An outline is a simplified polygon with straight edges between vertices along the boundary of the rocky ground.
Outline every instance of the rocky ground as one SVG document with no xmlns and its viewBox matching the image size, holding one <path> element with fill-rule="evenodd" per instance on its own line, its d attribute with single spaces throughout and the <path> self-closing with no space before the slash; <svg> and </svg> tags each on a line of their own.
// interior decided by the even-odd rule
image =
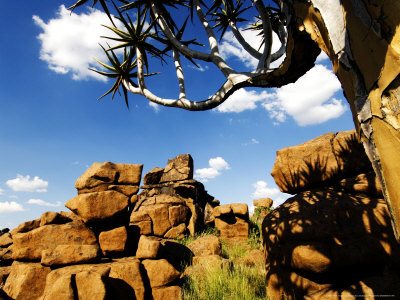
<svg viewBox="0 0 400 300">
<path fill-rule="evenodd" d="M 377 180 L 354 131 L 336 133 L 329 133 L 303 144 L 278 151 L 272 174 L 281 190 L 294 195 L 283 204 L 271 211 L 272 199 L 258 199 L 254 202 L 263 239 L 263 250 L 249 245 L 249 235 L 254 237 L 247 204 L 221 204 L 206 192 L 203 184 L 193 179 L 193 160 L 189 154 L 181 155 L 169 160 L 165 168 L 156 167 L 145 175 L 141 186 L 142 164 L 94 163 L 76 182 L 78 195 L 65 203 L 70 212 L 46 212 L 40 218 L 25 222 L 10 231 L 5 229 L 0 232 L 0 299 L 182 299 L 241 299 L 239 295 L 253 293 L 243 288 L 227 288 L 231 282 L 233 286 L 256 286 L 254 299 L 267 296 L 272 299 L 356 299 L 360 294 L 366 297 L 388 295 L 400 298 L 400 249 L 394 238 L 387 207 Z M 218 267 L 219 277 L 228 274 L 226 283 L 204 285 L 208 277 L 197 274 L 217 274 L 209 271 L 210 266 Z M 252 270 L 244 268 L 249 265 L 261 267 L 264 283 L 259 283 L 260 273 L 252 276 Z M 204 231 L 214 231 L 214 235 L 201 236 Z M 235 283 L 236 277 L 250 279 Z M 210 289 L 210 293 L 203 294 L 204 289 Z"/>
</svg>

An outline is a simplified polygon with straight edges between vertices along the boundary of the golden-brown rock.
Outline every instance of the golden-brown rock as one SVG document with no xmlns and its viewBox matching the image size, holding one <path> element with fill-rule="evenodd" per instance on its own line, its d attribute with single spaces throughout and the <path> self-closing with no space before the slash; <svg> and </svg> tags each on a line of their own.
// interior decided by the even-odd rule
<svg viewBox="0 0 400 300">
<path fill-rule="evenodd" d="M 111 230 L 101 232 L 99 236 L 99 241 L 100 247 L 102 251 L 105 256 L 114 255 L 120 255 L 126 250 L 127 246 L 128 234 L 125 226 L 120 226 L 122 227 L 115 228 Z"/>
<path fill-rule="evenodd" d="M 110 282 L 112 289 L 112 293 L 116 299 L 130 299 L 145 300 L 146 293 L 144 280 L 143 275 L 141 269 L 141 264 L 139 260 L 133 257 L 128 257 L 115 260 L 110 265 L 111 269 L 109 275 Z M 134 293 L 134 296 L 131 294 Z"/>
<path fill-rule="evenodd" d="M 14 262 L 12 265 L 11 271 L 9 275 L 3 288 L 3 290 L 7 295 L 13 299 L 30 300 L 35 300 L 39 298 L 43 293 L 45 286 L 47 276 L 51 271 L 49 267 L 42 266 L 40 263 L 28 263 Z"/>
<path fill-rule="evenodd" d="M 11 234 L 10 233 L 6 233 L 0 236 L 0 247 L 4 247 L 3 248 L 7 247 L 13 243 Z"/>
<path fill-rule="evenodd" d="M 20 233 L 13 235 L 13 258 L 21 260 L 35 260 L 40 261 L 43 250 L 53 250 L 59 245 L 97 245 L 97 240 L 93 232 L 89 229 L 82 222 L 77 221 L 59 225 L 50 224 L 40 227 L 25 233 Z"/>
<path fill-rule="evenodd" d="M 219 255 L 221 255 L 222 252 L 221 245 L 219 238 L 213 235 L 206 235 L 206 236 L 198 238 L 193 242 L 188 245 L 188 248 L 192 251 L 195 256 Z"/>
<path fill-rule="evenodd" d="M 178 286 L 170 286 L 166 287 L 152 288 L 152 295 L 154 300 L 165 300 L 169 299 L 180 300 L 182 299 L 182 295 L 181 288 Z"/>
<path fill-rule="evenodd" d="M 43 300 L 51 300 L 55 299 L 60 300 L 74 300 L 74 294 L 73 287 L 72 276 L 71 274 L 68 274 L 55 278 L 54 282 L 48 282 L 49 280 L 46 281 L 46 286 L 42 296 L 40 299 Z"/>
<path fill-rule="evenodd" d="M 129 198 L 123 194 L 112 190 L 110 191 L 96 192 L 81 194 L 67 201 L 68 202 L 64 205 L 71 210 L 84 220 L 86 223 L 90 223 L 105 222 L 117 216 L 121 213 L 125 212 L 128 206 Z"/>
<path fill-rule="evenodd" d="M 181 273 L 177 270 L 165 259 L 155 260 L 146 259 L 146 260 L 141 261 L 146 271 L 152 288 L 157 287 L 161 287 L 170 284 L 175 281 L 179 277 Z"/>
<path fill-rule="evenodd" d="M 73 264 L 86 263 L 95 260 L 99 257 L 99 247 L 97 244 L 91 245 L 73 245 L 58 245 L 55 249 L 51 249 L 43 250 L 41 256 L 41 264 L 47 266 L 60 266 Z"/>
<path fill-rule="evenodd" d="M 190 154 L 181 154 L 172 159 L 169 159 L 167 164 L 161 177 L 160 182 L 178 181 L 182 180 L 193 179 L 193 160 Z"/>
<path fill-rule="evenodd" d="M 263 240 L 266 259 L 267 283 L 267 294 L 271 299 L 285 293 L 289 299 L 326 299 L 327 295 L 331 298 L 339 299 L 340 295 L 348 294 L 351 299 L 355 299 L 354 295 L 382 294 L 391 294 L 396 295 L 400 293 L 399 285 L 382 284 L 382 279 L 377 280 L 376 274 L 386 274 L 384 278 L 400 278 L 400 248 L 394 237 L 386 204 L 384 200 L 363 194 L 350 194 L 329 187 L 303 192 L 289 199 L 266 216 L 262 225 Z M 360 284 L 364 285 L 366 289 L 354 290 Z M 336 287 L 341 286 L 340 292 Z"/>
<path fill-rule="evenodd" d="M 255 199 L 253 202 L 254 206 L 258 207 L 262 207 L 271 208 L 273 204 L 273 200 L 270 198 L 262 198 L 258 199 Z"/>
<path fill-rule="evenodd" d="M 159 251 L 161 244 L 159 239 L 155 237 L 148 237 L 144 235 L 142 235 L 139 240 L 138 246 L 136 254 L 136 257 L 142 259 L 154 259 L 158 257 Z"/>
<path fill-rule="evenodd" d="M 91 300 L 95 299 L 102 300 L 106 299 L 106 288 L 104 280 L 106 276 L 103 276 L 97 272 L 89 271 L 83 271 L 78 273 L 77 273 L 75 278 L 78 297 L 81 300 Z"/>
</svg>

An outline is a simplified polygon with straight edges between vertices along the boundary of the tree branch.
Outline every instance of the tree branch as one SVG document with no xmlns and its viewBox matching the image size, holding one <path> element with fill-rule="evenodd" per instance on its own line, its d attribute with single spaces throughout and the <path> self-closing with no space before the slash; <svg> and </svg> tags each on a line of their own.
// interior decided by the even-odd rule
<svg viewBox="0 0 400 300">
<path fill-rule="evenodd" d="M 257 10 L 260 14 L 263 26 L 264 40 L 264 51 L 257 67 L 257 69 L 268 69 L 270 64 L 271 58 L 272 35 L 272 27 L 268 13 L 262 1 L 263 0 L 255 0 L 254 2 Z"/>
</svg>

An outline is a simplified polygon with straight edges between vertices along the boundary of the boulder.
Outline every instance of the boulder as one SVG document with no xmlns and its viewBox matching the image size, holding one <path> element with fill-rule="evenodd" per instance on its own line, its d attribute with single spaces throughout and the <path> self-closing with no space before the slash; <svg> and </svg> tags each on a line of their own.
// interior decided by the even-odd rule
<svg viewBox="0 0 400 300">
<path fill-rule="evenodd" d="M 0 247 L 4 248 L 9 246 L 13 243 L 11 234 L 10 233 L 6 233 L 0 236 Z"/>
<path fill-rule="evenodd" d="M 81 194 L 67 201 L 68 202 L 64 205 L 84 220 L 85 223 L 96 223 L 107 222 L 112 219 L 118 217 L 122 213 L 126 212 L 127 210 L 129 198 L 121 193 L 111 190 L 112 191 L 96 192 Z"/>
<path fill-rule="evenodd" d="M 43 250 L 54 250 L 59 245 L 97 245 L 97 240 L 93 232 L 89 229 L 82 222 L 77 221 L 59 225 L 50 224 L 40 227 L 25 233 L 18 233 L 13 235 L 13 259 L 21 260 L 40 261 Z"/>
<path fill-rule="evenodd" d="M 138 193 L 139 189 L 139 186 L 123 185 L 110 185 L 108 188 L 108 190 L 114 190 L 123 194 L 129 197 L 130 197 Z"/>
<path fill-rule="evenodd" d="M 74 264 L 85 263 L 93 261 L 99 258 L 99 245 L 58 245 L 55 249 L 51 249 L 43 250 L 41 254 L 41 264 L 47 266 L 61 266 Z"/>
<path fill-rule="evenodd" d="M 102 251 L 105 256 L 120 255 L 126 250 L 128 237 L 127 230 L 125 226 L 120 227 L 110 230 L 101 232 L 99 236 L 99 241 L 100 247 Z"/>
<path fill-rule="evenodd" d="M 259 207 L 267 208 L 271 208 L 273 204 L 273 200 L 270 198 L 262 198 L 258 199 L 255 199 L 253 202 L 254 206 Z"/>
<path fill-rule="evenodd" d="M 234 203 L 230 204 L 232 211 L 232 213 L 236 216 L 240 217 L 245 220 L 248 220 L 249 218 L 249 214 L 248 205 L 243 203 Z"/>
<path fill-rule="evenodd" d="M 158 257 L 159 251 L 161 244 L 159 239 L 154 237 L 148 237 L 144 235 L 142 235 L 139 240 L 138 246 L 136 254 L 136 257 L 140 259 L 154 259 Z"/>
<path fill-rule="evenodd" d="M 75 278 L 78 297 L 79 300 L 90 300 L 95 299 L 102 300 L 106 299 L 106 288 L 104 280 L 105 280 L 105 276 L 103 276 L 97 272 L 89 271 L 84 271 L 77 273 Z"/>
<path fill-rule="evenodd" d="M 142 261 L 142 263 L 146 271 L 152 288 L 157 287 L 162 287 L 168 285 L 172 283 L 179 278 L 181 273 L 172 266 L 166 259 L 154 260 L 147 259 Z"/>
<path fill-rule="evenodd" d="M 160 204 L 156 204 L 148 209 L 147 212 L 149 215 L 152 221 L 152 225 L 153 233 L 154 235 L 162 237 L 172 226 L 169 220 L 169 209 L 168 205 Z"/>
<path fill-rule="evenodd" d="M 24 233 L 30 231 L 39 227 L 40 225 L 40 219 L 34 219 L 36 220 L 27 221 L 22 223 L 16 228 L 12 230 L 11 229 L 11 234 L 13 235 L 17 233 Z"/>
<path fill-rule="evenodd" d="M 193 179 L 193 160 L 189 153 L 176 156 L 175 158 L 168 160 L 168 163 L 164 170 L 160 180 L 161 184 L 163 182 L 178 181 L 182 180 Z"/>
<path fill-rule="evenodd" d="M 382 189 L 379 180 L 376 176 L 374 172 L 368 172 L 370 173 L 365 173 L 352 177 L 343 179 L 338 183 L 338 187 L 343 189 L 347 192 L 355 194 L 360 193 L 364 193 L 364 194 L 377 196 L 381 198 L 383 197 Z"/>
<path fill-rule="evenodd" d="M 213 235 L 207 235 L 197 239 L 193 242 L 188 245 L 188 248 L 192 251 L 195 256 L 221 255 L 222 252 L 221 245 L 219 238 Z"/>
<path fill-rule="evenodd" d="M 181 287 L 177 286 L 168 286 L 166 287 L 153 288 L 152 291 L 152 295 L 154 300 L 161 300 L 168 299 L 181 300 L 182 296 Z"/>
<path fill-rule="evenodd" d="M 369 289 L 367 294 L 391 294 L 396 295 L 400 294 L 400 288 L 398 284 L 392 285 L 382 284 L 385 280 L 390 283 L 389 278 L 396 278 L 399 283 L 400 275 L 400 248 L 394 237 L 390 222 L 387 206 L 384 200 L 363 194 L 349 194 L 331 187 L 327 187 L 303 192 L 289 199 L 266 216 L 262 225 L 263 240 L 266 258 L 267 284 L 267 295 L 273 299 L 285 293 L 288 299 L 326 299 L 327 296 L 338 298 L 342 295 L 347 294 L 355 300 L 355 295 L 365 293 Z M 353 286 L 363 286 L 368 289 L 358 290 Z M 383 278 L 377 279 L 377 274 L 384 274 Z"/>
<path fill-rule="evenodd" d="M 11 266 L 6 266 L 4 267 L 0 267 L 0 286 L 1 288 L 4 284 L 11 271 Z"/>
<path fill-rule="evenodd" d="M 260 265 L 264 265 L 265 263 L 265 256 L 263 251 L 255 249 L 253 249 L 245 256 L 244 261 L 247 265 L 251 266 Z"/>
<path fill-rule="evenodd" d="M 156 167 L 152 169 L 152 170 L 145 174 L 144 178 L 143 179 L 143 184 L 146 185 L 150 185 L 159 184 L 164 171 L 164 169 L 162 168 Z"/>
<path fill-rule="evenodd" d="M 110 264 L 111 268 L 109 275 L 109 282 L 112 289 L 110 294 L 115 295 L 115 299 L 133 299 L 142 300 L 146 299 L 146 293 L 144 279 L 142 272 L 141 264 L 139 260 L 133 257 L 128 257 L 115 260 Z M 135 296 L 132 296 L 132 291 Z"/>
<path fill-rule="evenodd" d="M 173 227 L 166 232 L 164 236 L 165 238 L 172 239 L 176 239 L 183 238 L 187 232 L 188 230 L 186 225 L 184 224 L 186 223 L 182 223 L 178 225 Z"/>
<path fill-rule="evenodd" d="M 45 289 L 41 298 L 39 299 L 44 300 L 51 300 L 55 299 L 60 300 L 74 300 L 74 295 L 73 284 L 76 282 L 73 282 L 71 273 L 66 275 L 55 278 L 54 282 L 50 284 L 46 283 Z"/>
<path fill-rule="evenodd" d="M 64 224 L 72 221 L 73 220 L 65 215 L 55 212 L 46 212 L 44 213 L 43 213 L 40 219 L 40 226 L 44 226 L 50 224 Z"/>
<path fill-rule="evenodd" d="M 228 221 L 218 218 L 215 219 L 215 226 L 220 232 L 220 237 L 225 240 L 245 240 L 248 238 L 249 232 L 249 223 L 246 221 L 240 218 L 236 217 L 233 218 L 235 219 L 229 219 L 229 221 Z"/>
<path fill-rule="evenodd" d="M 30 300 L 30 299 L 35 300 L 39 298 L 43 293 L 45 286 L 47 276 L 51 271 L 49 267 L 42 266 L 40 263 L 29 263 L 13 262 L 10 273 L 3 288 L 3 290 L 9 297 L 13 299 Z"/>
<path fill-rule="evenodd" d="M 83 193 L 90 192 L 103 191 L 107 190 L 109 185 L 115 184 L 124 185 L 131 185 L 138 186 L 140 182 L 143 165 L 139 164 L 116 164 L 109 162 L 103 163 L 95 163 L 80 176 L 77 180 L 75 186 L 80 194 Z"/>
<path fill-rule="evenodd" d="M 219 230 L 221 238 L 225 240 L 244 240 L 248 238 L 249 230 L 249 213 L 247 204 L 237 203 L 227 204 L 215 207 L 214 209 L 215 227 Z"/>
<path fill-rule="evenodd" d="M 11 265 L 11 264 L 13 261 L 13 249 L 14 247 L 15 246 L 11 245 L 6 248 L 0 248 L 0 266 L 4 266 Z"/>
<path fill-rule="evenodd" d="M 187 206 L 181 205 L 176 205 L 178 206 L 173 206 L 169 207 L 169 220 L 171 225 L 174 226 L 175 226 L 181 223 L 185 223 L 190 217 L 190 210 Z"/>
<path fill-rule="evenodd" d="M 362 145 L 358 142 L 355 131 L 342 132 L 336 135 L 333 133 L 328 133 L 299 145 L 282 149 L 277 152 L 277 157 L 271 173 L 276 183 L 282 192 L 294 194 L 304 190 L 324 185 L 328 181 L 341 178 L 348 177 L 373 170 L 371 165 L 363 150 Z"/>
</svg>

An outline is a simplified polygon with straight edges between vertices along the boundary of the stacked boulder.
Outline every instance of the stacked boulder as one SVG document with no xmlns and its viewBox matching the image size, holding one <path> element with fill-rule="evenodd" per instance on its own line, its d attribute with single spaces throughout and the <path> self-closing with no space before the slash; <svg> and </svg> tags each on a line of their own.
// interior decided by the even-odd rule
<svg viewBox="0 0 400 300">
<path fill-rule="evenodd" d="M 73 212 L 46 212 L 38 219 L 25 222 L 10 232 L 2 232 L 0 239 L 0 299 L 104 299 L 110 296 L 114 299 L 181 299 L 182 266 L 190 263 L 193 253 L 186 247 L 169 238 L 175 238 L 187 233 L 194 234 L 204 226 L 204 212 L 206 204 L 214 199 L 206 193 L 203 185 L 193 179 L 193 159 L 187 154 L 168 161 L 167 168 L 153 170 L 145 176 L 144 190 L 138 195 L 143 165 L 137 164 L 94 163 L 76 182 L 77 196 L 67 201 L 66 206 Z"/>
<path fill-rule="evenodd" d="M 203 184 L 193 179 L 193 158 L 188 154 L 184 154 L 169 160 L 166 168 L 155 168 L 144 176 L 144 186 L 140 187 L 144 190 L 138 196 L 138 200 L 134 206 L 130 218 L 130 225 L 137 228 L 136 230 L 142 235 L 149 235 L 167 238 L 179 238 L 188 233 L 192 235 L 204 228 L 204 214 L 207 203 L 211 203 L 215 200 L 205 190 Z"/>
<path fill-rule="evenodd" d="M 235 203 L 231 204 L 227 204 L 214 207 L 213 213 L 215 220 L 215 227 L 219 230 L 221 238 L 226 241 L 247 240 L 249 233 L 249 212 L 247 204 L 239 203 Z"/>
<path fill-rule="evenodd" d="M 65 206 L 77 215 L 88 226 L 92 228 L 98 237 L 98 241 L 103 255 L 109 257 L 113 257 L 122 256 L 128 254 L 134 255 L 135 247 L 135 242 L 137 238 L 129 235 L 129 217 L 130 209 L 137 200 L 137 194 L 139 190 L 143 165 L 141 164 L 125 164 L 107 162 L 103 163 L 95 163 L 78 178 L 75 185 L 79 195 L 66 202 Z"/>
<path fill-rule="evenodd" d="M 272 174 L 281 191 L 297 195 L 289 199 L 266 216 L 262 225 L 263 240 L 266 259 L 267 283 L 267 294 L 272 299 L 339 299 L 343 298 L 352 299 L 363 296 L 368 298 L 374 295 L 390 295 L 394 298 L 400 296 L 400 248 L 393 235 L 387 206 L 383 198 L 381 189 L 362 146 L 358 141 L 355 131 L 329 133 L 300 145 L 279 150 Z"/>
</svg>

